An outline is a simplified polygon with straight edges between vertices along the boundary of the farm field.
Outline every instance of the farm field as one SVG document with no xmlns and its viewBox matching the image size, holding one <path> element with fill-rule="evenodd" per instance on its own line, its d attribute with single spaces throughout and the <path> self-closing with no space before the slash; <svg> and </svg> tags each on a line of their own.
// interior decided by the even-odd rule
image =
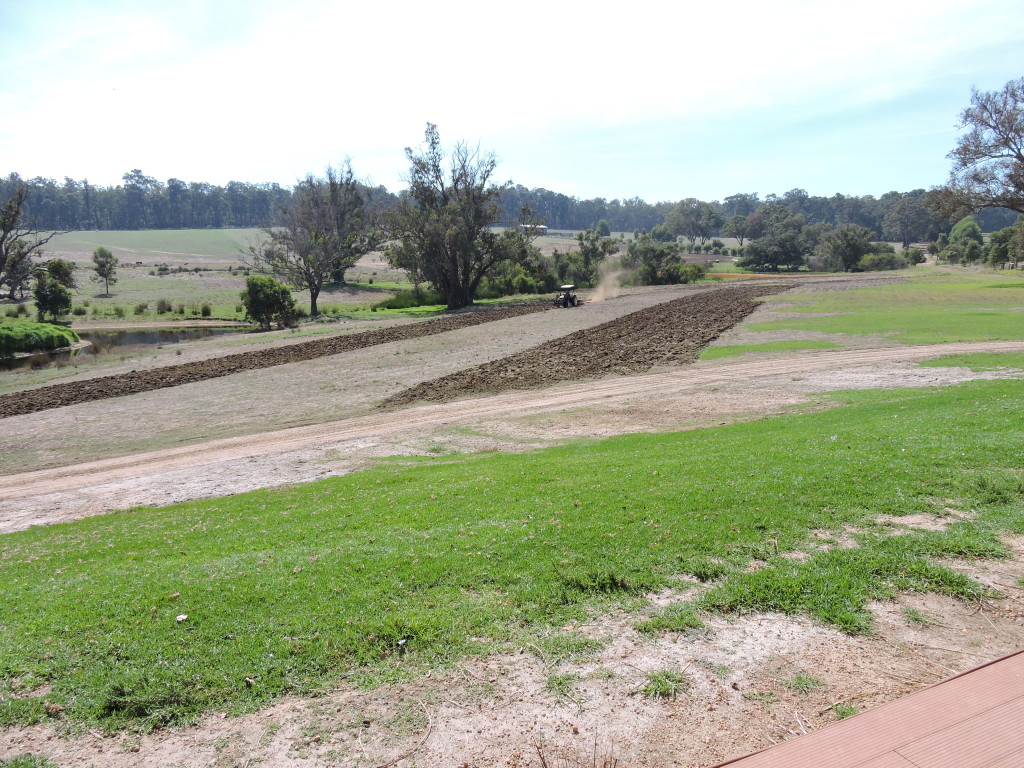
<svg viewBox="0 0 1024 768">
<path fill-rule="evenodd" d="M 1024 478 L 1018 450 L 1024 433 L 1024 292 L 1020 278 L 916 271 L 913 276 L 840 276 L 816 280 L 770 297 L 687 366 L 667 359 L 649 370 L 381 412 L 377 404 L 392 394 L 535 348 L 672 299 L 707 296 L 724 288 L 687 286 L 631 291 L 573 310 L 542 312 L 432 336 L 177 387 L 4 419 L 0 557 L 5 604 L 17 605 L 0 638 L 0 721 L 6 722 L 0 759 L 31 752 L 69 763 L 181 765 L 534 765 L 613 755 L 624 765 L 707 765 L 816 728 L 1017 648 L 1024 618 Z M 919 314 L 945 305 L 957 321 L 932 327 Z"/>
<path fill-rule="evenodd" d="M 80 231 L 59 234 L 50 241 L 46 250 L 48 257 L 62 258 L 76 264 L 79 287 L 73 294 L 74 306 L 85 309 L 85 314 L 73 316 L 75 327 L 135 325 L 147 322 L 174 324 L 203 321 L 201 310 L 204 304 L 210 305 L 213 319 L 240 321 L 244 315 L 239 306 L 239 293 L 244 288 L 243 251 L 260 236 L 259 229 L 211 229 L 205 230 Z M 371 304 L 386 298 L 396 289 L 410 287 L 403 273 L 391 269 L 380 253 L 368 255 L 347 274 L 348 286 L 326 286 L 319 300 L 321 312 L 329 315 L 351 310 L 368 309 Z M 117 283 L 111 287 L 111 295 L 104 294 L 102 284 L 91 281 L 93 251 L 100 246 L 108 248 L 118 259 Z M 308 293 L 295 291 L 296 305 L 308 307 Z M 156 304 L 162 298 L 172 306 L 171 312 L 157 313 Z M 136 312 L 140 304 L 147 308 Z"/>
</svg>

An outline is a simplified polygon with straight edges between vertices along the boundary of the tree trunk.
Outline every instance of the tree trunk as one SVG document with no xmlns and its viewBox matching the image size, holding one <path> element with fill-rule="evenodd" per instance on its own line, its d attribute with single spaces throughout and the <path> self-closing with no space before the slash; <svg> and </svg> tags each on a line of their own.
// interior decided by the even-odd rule
<svg viewBox="0 0 1024 768">
<path fill-rule="evenodd" d="M 310 289 L 310 297 L 311 301 L 310 310 L 310 315 L 313 319 L 318 316 L 318 312 L 317 301 L 319 293 L 319 290 Z"/>
</svg>

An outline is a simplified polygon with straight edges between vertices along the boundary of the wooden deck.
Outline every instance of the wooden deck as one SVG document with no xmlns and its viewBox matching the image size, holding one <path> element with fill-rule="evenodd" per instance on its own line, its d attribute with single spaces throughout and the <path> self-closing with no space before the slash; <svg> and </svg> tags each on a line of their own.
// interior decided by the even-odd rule
<svg viewBox="0 0 1024 768">
<path fill-rule="evenodd" d="M 841 721 L 807 735 L 719 765 L 734 768 L 1024 768 L 1024 651 L 1018 651 L 882 706 Z"/>
</svg>

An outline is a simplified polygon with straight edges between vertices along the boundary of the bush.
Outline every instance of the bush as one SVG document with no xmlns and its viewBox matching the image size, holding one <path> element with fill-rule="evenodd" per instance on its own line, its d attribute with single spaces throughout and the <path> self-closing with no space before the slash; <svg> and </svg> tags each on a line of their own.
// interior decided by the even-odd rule
<svg viewBox="0 0 1024 768">
<path fill-rule="evenodd" d="M 399 291 L 391 297 L 371 306 L 374 311 L 381 309 L 407 309 L 422 306 L 445 305 L 445 300 L 440 293 L 432 291 L 421 291 L 417 294 L 413 291 Z M 477 297 L 481 297 L 479 291 Z"/>
<path fill-rule="evenodd" d="M 201 307 L 201 317 L 210 317 L 212 313 L 211 307 L 208 303 L 204 303 Z"/>
<path fill-rule="evenodd" d="M 903 251 L 902 256 L 908 264 L 917 264 L 924 263 L 926 259 L 921 249 L 915 248 L 910 248 Z"/>
<path fill-rule="evenodd" d="M 72 309 L 72 299 L 70 291 L 67 287 L 48 275 L 45 271 L 37 271 L 34 288 L 35 300 L 39 320 L 43 321 L 48 313 L 54 321 L 71 313 Z"/>
<path fill-rule="evenodd" d="M 903 269 L 907 268 L 907 263 L 902 257 L 892 253 L 869 253 L 862 257 L 858 264 L 859 269 L 865 271 L 877 271 Z"/>
<path fill-rule="evenodd" d="M 135 306 L 133 312 L 137 315 L 145 314 L 148 310 L 148 303 L 140 303 Z"/>
<path fill-rule="evenodd" d="M 121 318 L 125 317 L 125 311 L 124 307 L 118 305 L 114 307 L 114 313 L 116 317 Z"/>
<path fill-rule="evenodd" d="M 294 300 L 288 288 L 269 276 L 247 276 L 246 281 L 246 288 L 239 294 L 245 307 L 247 319 L 257 322 L 263 330 L 268 330 L 275 321 L 279 327 L 292 323 L 300 316 L 300 311 L 295 307 Z"/>
<path fill-rule="evenodd" d="M 163 314 L 171 311 L 172 305 L 170 301 L 165 299 L 158 299 L 156 306 L 156 312 L 159 314 Z"/>
<path fill-rule="evenodd" d="M 86 316 L 88 311 L 86 307 L 82 306 L 75 306 L 72 311 L 72 314 L 76 316 Z"/>
<path fill-rule="evenodd" d="M 22 321 L 0 323 L 0 355 L 9 356 L 19 352 L 47 351 L 71 345 L 79 341 L 78 335 L 71 329 L 46 323 L 37 323 Z"/>
<path fill-rule="evenodd" d="M 182 315 L 186 314 L 186 308 L 184 304 L 178 304 L 176 309 L 176 313 Z"/>
</svg>

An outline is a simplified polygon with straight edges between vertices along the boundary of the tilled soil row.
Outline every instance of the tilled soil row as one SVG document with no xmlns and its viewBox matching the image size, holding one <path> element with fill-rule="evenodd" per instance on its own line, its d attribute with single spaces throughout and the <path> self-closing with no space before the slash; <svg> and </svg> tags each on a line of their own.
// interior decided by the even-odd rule
<svg viewBox="0 0 1024 768">
<path fill-rule="evenodd" d="M 378 329 L 297 343 L 258 351 L 245 352 L 194 362 L 47 386 L 0 396 L 0 419 L 13 416 L 113 397 L 144 392 L 231 375 L 236 373 L 309 360 L 391 342 L 412 339 L 547 310 L 552 306 L 547 303 L 536 303 L 448 315 L 408 325 Z"/>
<path fill-rule="evenodd" d="M 756 309 L 759 298 L 788 290 L 791 285 L 732 286 L 658 304 L 591 328 L 578 331 L 508 357 L 416 385 L 383 401 L 379 407 L 403 405 L 419 400 L 444 401 L 468 394 L 492 394 L 573 380 L 617 374 L 627 375 L 645 372 L 657 365 L 685 364 L 694 361 L 705 347 Z"/>
</svg>

